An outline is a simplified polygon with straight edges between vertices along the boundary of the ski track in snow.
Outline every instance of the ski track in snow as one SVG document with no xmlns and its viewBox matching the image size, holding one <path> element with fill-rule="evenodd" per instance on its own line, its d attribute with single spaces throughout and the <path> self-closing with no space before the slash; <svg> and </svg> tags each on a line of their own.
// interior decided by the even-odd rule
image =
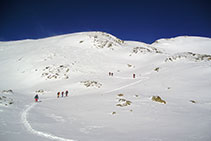
<svg viewBox="0 0 211 141">
<path fill-rule="evenodd" d="M 144 80 L 150 79 L 147 77 L 141 77 L 146 79 L 141 79 L 139 80 L 129 84 L 115 89 L 105 92 L 106 93 L 104 94 L 109 93 L 123 89 L 137 84 Z"/>
<path fill-rule="evenodd" d="M 53 134 L 43 132 L 33 129 L 28 120 L 27 119 L 27 118 L 29 111 L 38 103 L 33 103 L 30 105 L 22 112 L 21 119 L 23 123 L 27 130 L 33 134 L 43 137 L 54 140 L 63 141 L 74 141 L 76 140 L 68 139 L 64 138 L 56 136 L 57 135 L 51 135 Z M 114 89 L 110 91 L 105 92 L 104 94 L 109 93 L 123 89 L 137 84 L 143 81 L 144 80 L 146 80 L 150 78 L 148 77 L 141 77 L 146 79 L 141 79 L 139 80 L 124 86 Z M 48 100 L 52 100 L 56 98 L 48 98 L 50 99 L 45 99 L 45 101 Z"/>
<path fill-rule="evenodd" d="M 29 122 L 28 122 L 27 118 L 29 111 L 38 103 L 33 103 L 25 109 L 22 114 L 21 119 L 23 123 L 27 130 L 33 134 L 43 137 L 54 140 L 63 141 L 74 141 L 76 140 L 68 139 L 60 137 L 47 133 L 43 132 L 33 129 Z"/>
</svg>

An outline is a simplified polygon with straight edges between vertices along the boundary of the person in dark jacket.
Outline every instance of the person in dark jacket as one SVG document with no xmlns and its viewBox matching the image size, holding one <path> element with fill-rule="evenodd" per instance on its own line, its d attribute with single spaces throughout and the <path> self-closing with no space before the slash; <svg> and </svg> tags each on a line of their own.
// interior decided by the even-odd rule
<svg viewBox="0 0 211 141">
<path fill-rule="evenodd" d="M 68 96 L 68 91 L 67 89 L 65 93 L 66 97 Z"/>
<path fill-rule="evenodd" d="M 39 97 L 37 93 L 34 98 L 36 103 L 37 102 L 38 102 Z"/>
<path fill-rule="evenodd" d="M 59 98 L 60 92 L 57 93 L 57 98 Z"/>
<path fill-rule="evenodd" d="M 64 93 L 62 90 L 62 98 L 64 94 Z"/>
</svg>

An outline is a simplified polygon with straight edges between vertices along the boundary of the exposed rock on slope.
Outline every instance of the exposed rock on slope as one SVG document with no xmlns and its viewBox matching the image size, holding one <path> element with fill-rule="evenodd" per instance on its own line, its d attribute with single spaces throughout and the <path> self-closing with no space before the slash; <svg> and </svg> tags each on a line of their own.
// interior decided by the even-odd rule
<svg viewBox="0 0 211 141">
<path fill-rule="evenodd" d="M 183 53 L 178 53 L 174 55 L 167 58 L 166 59 L 165 61 L 167 62 L 168 61 L 173 61 L 183 59 L 187 59 L 191 61 L 211 61 L 211 55 L 202 54 L 198 54 L 190 52 L 185 52 Z"/>
</svg>

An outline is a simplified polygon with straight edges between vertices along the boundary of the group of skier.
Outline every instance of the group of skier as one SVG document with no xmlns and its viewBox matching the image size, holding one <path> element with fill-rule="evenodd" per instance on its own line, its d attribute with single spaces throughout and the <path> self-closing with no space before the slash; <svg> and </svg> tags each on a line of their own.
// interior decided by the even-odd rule
<svg viewBox="0 0 211 141">
<path fill-rule="evenodd" d="M 60 92 L 62 93 L 58 92 L 57 94 L 57 98 L 59 98 L 61 93 L 61 97 L 65 97 L 64 96 L 64 91 Z M 39 98 L 38 94 L 36 94 L 34 98 L 36 103 L 37 101 L 38 103 Z M 65 92 L 65 96 L 67 97 L 69 92 L 68 91 L 67 89 Z"/>
<path fill-rule="evenodd" d="M 61 93 L 61 97 L 65 97 L 64 96 L 64 91 L 60 92 L 62 93 L 58 92 L 57 94 L 57 98 L 59 98 Z M 68 90 L 65 91 L 65 95 L 67 98 L 68 94 Z"/>
</svg>

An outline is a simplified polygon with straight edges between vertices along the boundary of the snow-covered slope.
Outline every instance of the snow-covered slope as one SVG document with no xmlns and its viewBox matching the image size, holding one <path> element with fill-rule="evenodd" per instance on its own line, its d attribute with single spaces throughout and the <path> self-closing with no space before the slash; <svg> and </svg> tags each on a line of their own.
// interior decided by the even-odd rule
<svg viewBox="0 0 211 141">
<path fill-rule="evenodd" d="M 211 54 L 210 46 L 211 38 L 200 37 L 188 36 L 181 36 L 179 37 L 167 39 L 161 39 L 156 41 L 151 45 L 153 46 L 160 49 L 164 49 L 169 53 L 189 52 L 190 52 L 202 54 Z"/>
<path fill-rule="evenodd" d="M 14 140 L 19 140 L 23 141 L 28 140 L 59 140 L 63 141 L 74 140 L 107 140 L 134 140 L 138 141 L 143 140 L 162 140 L 166 141 L 171 140 L 211 140 L 210 130 L 211 122 L 211 51 L 211 39 L 199 37 L 178 37 L 170 39 L 161 39 L 152 44 L 130 41 L 123 41 L 112 35 L 101 32 L 83 32 L 79 33 L 71 34 L 36 40 L 27 40 L 7 42 L 0 42 L 0 135 L 0 139 L 5 141 Z M 58 92 L 66 91 L 69 90 L 69 97 L 56 98 Z M 41 102 L 35 103 L 33 98 L 35 94 L 39 94 Z"/>
</svg>

